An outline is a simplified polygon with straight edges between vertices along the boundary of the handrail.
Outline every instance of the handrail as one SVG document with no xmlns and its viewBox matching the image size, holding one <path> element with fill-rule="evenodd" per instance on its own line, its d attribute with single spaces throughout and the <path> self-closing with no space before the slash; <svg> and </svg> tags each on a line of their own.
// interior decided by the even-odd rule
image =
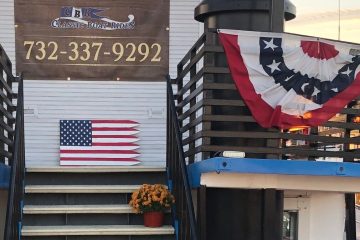
<svg viewBox="0 0 360 240">
<path fill-rule="evenodd" d="M 3 107 L 1 111 L 1 126 L 0 130 L 1 134 L 0 142 L 1 150 L 0 148 L 1 155 L 7 157 L 3 162 L 7 163 L 11 168 L 8 195 L 7 210 L 6 215 L 4 236 L 4 240 L 9 240 L 20 239 L 21 208 L 23 197 L 23 183 L 25 171 L 25 152 L 24 129 L 24 104 L 23 81 L 22 75 L 15 77 L 11 74 L 12 65 L 3 48 L 0 45 L 0 70 L 4 70 L 6 74 L 6 78 L 1 74 L 0 81 L 4 84 L 3 88 L 7 91 L 7 94 L 1 94 L 1 101 L 7 104 L 6 108 Z M 16 95 L 12 92 L 14 82 L 18 82 L 18 90 Z M 13 103 L 14 98 L 16 98 L 16 107 Z M 7 135 L 4 134 L 4 129 L 7 133 Z M 7 122 L 3 120 L 7 118 Z M 15 131 L 14 128 L 14 122 L 15 124 Z M 3 153 L 9 153 L 7 155 Z"/>
<path fill-rule="evenodd" d="M 4 240 L 9 240 L 20 239 L 21 207 L 23 196 L 23 185 L 25 161 L 24 132 L 24 117 L 23 84 L 23 76 L 15 77 L 12 73 L 12 63 L 2 46 L 0 44 L 0 164 L 7 165 L 10 169 L 10 176 L 9 180 L 7 208 L 4 235 Z M 17 93 L 13 92 L 16 86 L 18 89 Z"/>
<path fill-rule="evenodd" d="M 194 209 L 189 181 L 187 171 L 187 166 L 184 153 L 182 141 L 182 135 L 180 132 L 180 127 L 176 110 L 175 101 L 170 77 L 168 75 L 167 82 L 167 167 L 169 179 L 172 184 L 172 191 L 175 196 L 176 202 L 175 206 L 176 206 L 175 216 L 179 223 L 177 231 L 178 239 L 181 240 L 198 240 L 198 234 L 195 217 Z"/>
<path fill-rule="evenodd" d="M 8 162 L 11 167 L 11 171 L 9 188 L 7 210 L 4 236 L 4 240 L 9 240 L 20 239 L 21 229 L 20 231 L 21 215 L 21 206 L 23 198 L 24 180 L 25 170 L 25 152 L 24 129 L 24 110 L 23 87 L 23 78 L 21 74 L 20 76 L 15 78 L 18 82 L 18 91 L 17 96 L 16 115 L 15 128 L 14 145 L 12 150 L 13 156 L 12 160 Z"/>
</svg>

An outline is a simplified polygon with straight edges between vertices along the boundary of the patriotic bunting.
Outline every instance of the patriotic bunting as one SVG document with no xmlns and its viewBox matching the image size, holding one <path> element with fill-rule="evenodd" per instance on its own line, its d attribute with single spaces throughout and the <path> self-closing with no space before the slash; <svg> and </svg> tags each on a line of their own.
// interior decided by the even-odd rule
<svg viewBox="0 0 360 240">
<path fill-rule="evenodd" d="M 60 120 L 60 165 L 134 165 L 140 162 L 136 158 L 140 154 L 136 151 L 139 147 L 135 142 L 139 140 L 136 135 L 139 131 L 135 128 L 139 125 L 137 122 L 129 120 Z"/>
<path fill-rule="evenodd" d="M 226 30 L 219 30 L 220 40 L 224 47 L 232 77 L 243 99 L 251 111 L 253 116 L 260 125 L 267 128 L 274 126 L 281 128 L 289 128 L 293 126 L 316 126 L 320 125 L 338 113 L 351 101 L 360 96 L 360 54 L 360 45 L 338 42 L 310 37 L 279 33 Z"/>
</svg>

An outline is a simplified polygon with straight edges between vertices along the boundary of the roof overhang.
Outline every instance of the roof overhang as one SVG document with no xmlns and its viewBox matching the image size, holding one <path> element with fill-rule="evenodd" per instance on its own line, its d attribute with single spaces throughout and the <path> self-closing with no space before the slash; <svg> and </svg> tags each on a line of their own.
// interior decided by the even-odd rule
<svg viewBox="0 0 360 240">
<path fill-rule="evenodd" d="M 314 191 L 341 192 L 360 192 L 360 164 L 354 163 L 332 162 L 298 161 L 261 159 L 231 158 L 222 158 L 218 157 L 195 163 L 189 166 L 188 170 L 191 186 L 195 188 L 201 185 L 208 187 L 221 188 L 261 189 L 297 190 Z"/>
</svg>

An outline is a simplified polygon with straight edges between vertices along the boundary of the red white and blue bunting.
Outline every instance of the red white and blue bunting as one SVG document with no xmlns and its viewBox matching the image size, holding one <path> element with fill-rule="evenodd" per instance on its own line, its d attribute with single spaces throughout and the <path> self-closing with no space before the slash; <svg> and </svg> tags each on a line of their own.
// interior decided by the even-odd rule
<svg viewBox="0 0 360 240">
<path fill-rule="evenodd" d="M 339 42 L 310 37 L 279 33 L 260 32 L 229 30 L 219 30 L 219 37 L 224 47 L 232 77 L 241 95 L 258 123 L 264 127 L 276 126 L 282 128 L 289 128 L 293 126 L 316 126 L 320 125 L 338 113 L 351 101 L 360 95 L 360 55 L 353 54 L 359 51 L 360 45 Z"/>
</svg>

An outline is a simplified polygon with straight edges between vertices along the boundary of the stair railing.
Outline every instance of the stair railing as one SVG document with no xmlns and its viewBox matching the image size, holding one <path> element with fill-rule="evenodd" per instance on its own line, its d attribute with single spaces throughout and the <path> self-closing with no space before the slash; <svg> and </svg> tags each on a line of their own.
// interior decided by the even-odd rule
<svg viewBox="0 0 360 240">
<path fill-rule="evenodd" d="M 170 76 L 167 79 L 167 167 L 168 175 L 171 187 L 170 187 L 176 199 L 175 208 L 175 218 L 177 223 L 175 227 L 178 240 L 198 240 L 198 234 L 191 191 L 187 171 L 187 166 L 182 143 L 182 135 L 180 132 L 180 127 L 178 119 Z"/>
<path fill-rule="evenodd" d="M 21 217 L 22 203 L 24 192 L 25 156 L 24 131 L 24 115 L 23 80 L 22 74 L 18 77 L 14 77 L 11 72 L 12 68 L 11 63 L 0 44 L 0 71 L 1 69 L 0 80 L 2 89 L 0 92 L 1 99 L 0 112 L 0 156 L 5 157 L 4 163 L 9 165 L 11 170 L 9 183 L 7 209 L 6 215 L 4 235 L 4 240 L 11 240 L 20 239 L 21 231 Z M 12 92 L 13 86 L 17 81 L 18 92 L 16 93 Z M 16 105 L 12 103 L 16 99 Z M 3 134 L 5 130 L 8 134 Z M 6 104 L 7 108 L 4 107 Z"/>
</svg>

